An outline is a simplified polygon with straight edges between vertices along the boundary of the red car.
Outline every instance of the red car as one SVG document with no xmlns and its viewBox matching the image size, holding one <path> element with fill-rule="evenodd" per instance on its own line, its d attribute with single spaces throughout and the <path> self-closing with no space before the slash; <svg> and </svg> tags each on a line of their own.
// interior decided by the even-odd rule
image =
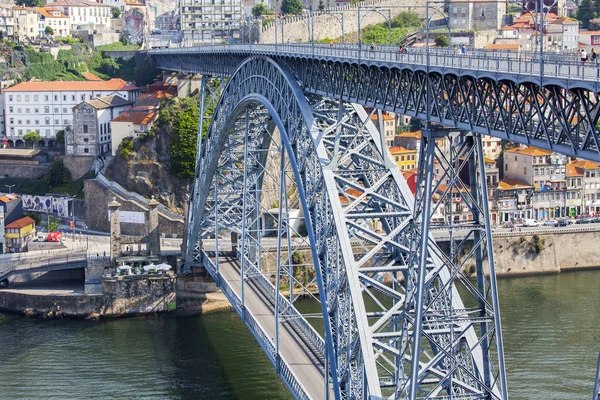
<svg viewBox="0 0 600 400">
<path fill-rule="evenodd" d="M 62 237 L 62 233 L 60 232 L 49 232 L 47 236 L 47 241 L 50 242 L 60 242 Z"/>
</svg>

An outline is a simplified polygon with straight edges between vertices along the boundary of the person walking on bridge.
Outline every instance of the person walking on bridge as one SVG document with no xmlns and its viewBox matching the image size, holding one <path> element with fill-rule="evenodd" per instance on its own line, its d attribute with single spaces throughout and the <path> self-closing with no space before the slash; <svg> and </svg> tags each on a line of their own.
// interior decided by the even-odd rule
<svg viewBox="0 0 600 400">
<path fill-rule="evenodd" d="M 580 55 L 582 63 L 582 65 L 583 63 L 584 65 L 587 60 L 587 51 L 586 53 L 585 49 L 581 49 Z"/>
<path fill-rule="evenodd" d="M 461 48 L 461 52 L 464 56 L 466 53 L 467 49 L 465 44 L 463 44 Z"/>
<path fill-rule="evenodd" d="M 333 40 L 330 40 L 329 43 L 330 48 L 332 48 L 334 44 Z"/>
<path fill-rule="evenodd" d="M 596 65 L 598 61 L 596 60 L 598 60 L 597 53 L 596 53 L 594 48 L 592 48 L 591 52 L 591 56 L 592 62 Z"/>
</svg>

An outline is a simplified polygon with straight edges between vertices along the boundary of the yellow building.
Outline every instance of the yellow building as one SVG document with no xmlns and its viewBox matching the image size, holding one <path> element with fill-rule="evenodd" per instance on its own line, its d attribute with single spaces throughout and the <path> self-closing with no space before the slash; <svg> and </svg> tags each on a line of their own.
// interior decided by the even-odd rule
<svg viewBox="0 0 600 400">
<path fill-rule="evenodd" d="M 5 229 L 6 234 L 5 237 L 7 246 L 10 252 L 21 252 L 30 240 L 34 239 L 36 233 L 35 226 L 35 220 L 28 216 L 14 221 L 6 226 Z"/>
<path fill-rule="evenodd" d="M 417 167 L 417 163 L 416 159 L 417 157 L 417 150 L 410 150 L 401 146 L 394 146 L 389 149 L 393 159 L 398 166 L 400 170 L 405 171 L 411 170 Z"/>
</svg>

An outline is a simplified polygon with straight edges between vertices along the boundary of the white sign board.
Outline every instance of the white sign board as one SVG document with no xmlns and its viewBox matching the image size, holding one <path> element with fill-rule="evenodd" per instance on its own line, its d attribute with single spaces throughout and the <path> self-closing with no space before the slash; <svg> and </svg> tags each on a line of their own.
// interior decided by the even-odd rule
<svg viewBox="0 0 600 400">
<path fill-rule="evenodd" d="M 145 224 L 145 213 L 143 212 L 123 211 L 119 211 L 119 219 L 121 223 L 122 223 Z M 110 222 L 110 210 L 108 213 L 108 218 Z"/>
</svg>

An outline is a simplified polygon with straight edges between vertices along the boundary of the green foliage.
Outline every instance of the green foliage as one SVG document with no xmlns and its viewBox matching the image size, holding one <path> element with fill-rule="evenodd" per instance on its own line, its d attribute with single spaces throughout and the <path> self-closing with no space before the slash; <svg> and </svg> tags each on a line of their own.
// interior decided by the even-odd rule
<svg viewBox="0 0 600 400">
<path fill-rule="evenodd" d="M 319 11 L 323 11 L 325 8 L 325 6 L 323 0 L 319 0 L 318 9 Z"/>
<path fill-rule="evenodd" d="M 304 8 L 300 0 L 282 0 L 281 11 L 285 14 L 299 15 L 303 13 L 304 9 Z"/>
<path fill-rule="evenodd" d="M 59 40 L 61 42 L 59 43 L 68 44 L 73 44 L 80 43 L 80 40 L 67 36 L 68 37 L 64 37 Z"/>
<path fill-rule="evenodd" d="M 34 219 L 35 223 L 36 226 L 40 224 L 41 223 L 41 219 L 39 215 L 37 213 L 29 212 L 27 213 L 22 214 L 25 216 L 31 217 L 30 218 Z"/>
<path fill-rule="evenodd" d="M 423 18 L 417 13 L 413 11 L 403 11 L 398 15 L 393 18 L 391 24 L 392 28 L 419 28 L 424 26 Z"/>
<path fill-rule="evenodd" d="M 33 146 L 35 146 L 35 144 L 41 140 L 41 136 L 36 132 L 32 131 L 30 131 L 23 136 L 23 140 L 24 140 L 28 143 Z"/>
<path fill-rule="evenodd" d="M 56 133 L 55 137 L 55 141 L 57 145 L 65 145 L 65 132 L 64 130 L 60 130 Z"/>
<path fill-rule="evenodd" d="M 272 14 L 272 13 L 265 4 L 266 3 L 257 3 L 252 9 L 252 15 L 255 17 L 259 17 L 263 15 L 268 15 Z"/>
<path fill-rule="evenodd" d="M 436 37 L 434 41 L 437 47 L 445 48 L 449 46 L 449 42 L 447 36 L 439 35 L 441 36 Z"/>
<path fill-rule="evenodd" d="M 16 0 L 16 4 L 20 6 L 33 7 L 42 7 L 46 4 L 46 0 Z"/>
<path fill-rule="evenodd" d="M 133 150 L 133 138 L 129 137 L 122 139 L 120 146 L 119 144 L 119 152 L 120 156 L 124 159 L 128 159 L 130 156 Z"/>
<path fill-rule="evenodd" d="M 71 181 L 71 174 L 64 164 L 62 160 L 58 160 L 53 162 L 48 170 L 44 176 L 44 180 L 48 185 L 52 186 L 56 185 L 60 185 Z"/>
<path fill-rule="evenodd" d="M 138 50 L 140 46 L 133 44 L 125 44 L 121 42 L 115 42 L 115 43 L 104 45 L 98 46 L 97 45 L 96 50 L 101 52 L 108 51 L 131 51 Z"/>
<path fill-rule="evenodd" d="M 52 36 L 54 35 L 54 31 L 52 27 L 50 26 L 46 26 L 45 31 L 46 34 Z"/>
<path fill-rule="evenodd" d="M 111 9 L 112 17 L 115 18 L 119 18 L 121 15 L 121 10 L 117 7 L 112 7 Z"/>
<path fill-rule="evenodd" d="M 581 21 L 583 28 L 588 28 L 591 20 L 598 16 L 598 6 L 596 2 L 593 3 L 592 0 L 581 0 L 576 14 L 576 18 Z"/>
<path fill-rule="evenodd" d="M 5 187 L 5 185 L 14 186 L 11 191 L 14 193 L 28 194 L 35 195 L 43 195 L 49 192 L 49 188 L 46 182 L 42 179 L 39 180 L 26 178 L 5 177 L 0 180 L 0 187 Z"/>
<path fill-rule="evenodd" d="M 295 251 L 292 253 L 293 275 L 295 280 L 305 285 L 306 285 L 314 279 L 316 274 L 313 265 L 306 265 L 305 262 L 306 261 L 304 256 L 300 251 Z"/>
<path fill-rule="evenodd" d="M 197 98 L 192 98 L 192 101 L 180 101 L 178 109 L 175 110 L 176 117 L 173 122 L 173 133 L 172 144 L 170 152 L 172 170 L 175 175 L 182 178 L 192 178 L 194 174 L 198 126 L 198 115 L 199 111 L 198 107 Z"/>
<path fill-rule="evenodd" d="M 538 234 L 534 234 L 531 240 L 529 241 L 529 245 L 528 249 L 529 253 L 533 253 L 537 255 L 544 249 L 545 243 L 545 239 L 541 238 Z"/>
<path fill-rule="evenodd" d="M 46 228 L 47 232 L 52 232 L 57 231 L 60 225 L 60 219 L 52 217 L 53 216 L 49 216 L 47 217 Z"/>
<path fill-rule="evenodd" d="M 75 181 L 68 182 L 58 185 L 53 186 L 49 189 L 54 193 L 61 194 L 78 198 L 84 198 L 84 192 L 83 194 L 84 184 L 84 179 L 89 179 L 94 176 L 85 176 L 80 179 Z"/>
</svg>

